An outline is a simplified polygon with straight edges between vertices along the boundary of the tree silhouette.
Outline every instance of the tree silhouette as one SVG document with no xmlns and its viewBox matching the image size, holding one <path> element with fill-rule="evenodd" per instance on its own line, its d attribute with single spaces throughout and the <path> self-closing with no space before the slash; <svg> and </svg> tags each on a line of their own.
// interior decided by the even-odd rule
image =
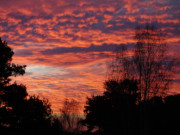
<svg viewBox="0 0 180 135">
<path fill-rule="evenodd" d="M 59 131 L 58 128 L 61 130 L 61 128 L 57 127 L 58 123 L 52 116 L 52 111 L 50 105 L 50 104 L 46 98 L 42 99 L 38 96 L 32 96 L 28 95 L 26 88 L 24 85 L 10 82 L 11 81 L 10 77 L 14 76 L 15 77 L 18 75 L 23 75 L 25 72 L 25 65 L 17 65 L 13 63 L 11 63 L 12 59 L 14 53 L 11 48 L 7 46 L 7 42 L 3 41 L 0 38 L 0 132 L 6 134 L 18 134 L 22 133 L 25 134 L 31 134 L 29 133 L 36 134 L 49 134 L 54 133 L 51 129 L 58 131 Z"/>
<path fill-rule="evenodd" d="M 166 115 L 164 122 L 164 126 L 165 124 L 164 128 L 165 134 L 173 134 L 177 135 L 180 134 L 180 114 L 179 116 L 180 112 L 180 108 L 179 110 L 180 104 L 180 94 L 176 94 L 178 95 L 171 95 L 166 97 L 164 103 L 165 101 L 165 108 L 163 113 L 167 114 Z"/>
<path fill-rule="evenodd" d="M 128 50 L 127 46 L 122 46 L 118 52 L 117 51 L 116 57 L 111 66 L 110 79 L 113 79 L 119 81 L 119 80 L 128 78 L 129 79 L 133 79 L 138 80 L 138 87 L 140 95 L 139 100 L 147 100 L 155 96 L 160 96 L 165 95 L 169 87 L 169 83 L 172 79 L 172 70 L 173 60 L 167 58 L 166 53 L 167 47 L 165 39 L 165 34 L 159 29 L 153 25 L 149 24 L 147 24 L 143 27 L 137 26 L 135 33 L 135 36 L 136 44 L 132 50 Z"/>
<path fill-rule="evenodd" d="M 13 108 L 17 103 L 22 101 L 27 95 L 26 89 L 23 85 L 19 85 L 15 83 L 14 84 L 10 84 L 11 79 L 10 78 L 10 77 L 19 75 L 23 75 L 25 72 L 25 65 L 17 65 L 13 63 L 11 63 L 12 59 L 12 57 L 14 53 L 11 48 L 7 46 L 7 42 L 6 41 L 2 41 L 0 37 L 0 114 L 5 117 L 0 117 L 0 122 L 2 127 L 6 127 L 10 126 L 10 122 L 12 124 L 13 122 L 11 118 L 13 118 L 13 115 L 10 115 Z"/>
<path fill-rule="evenodd" d="M 51 124 L 51 115 L 52 111 L 50 107 L 50 105 L 47 99 L 40 99 L 40 97 L 38 96 L 29 96 L 29 99 L 23 100 L 25 101 L 20 104 L 17 104 L 15 108 L 12 110 L 14 115 L 15 113 L 16 115 L 16 119 L 19 121 L 16 123 L 16 127 L 23 132 L 26 132 L 34 134 L 41 133 L 46 133 L 50 132 Z"/>
<path fill-rule="evenodd" d="M 131 80 L 125 79 L 127 80 L 122 80 L 119 82 L 112 80 L 105 82 L 105 86 L 106 90 L 102 96 L 93 96 L 87 99 L 87 102 L 84 111 L 86 115 L 86 119 L 81 122 L 86 125 L 88 126 L 89 132 L 96 128 L 97 127 L 100 132 L 116 133 L 127 134 L 131 132 L 137 132 L 135 127 L 134 124 L 136 121 L 137 110 L 136 103 L 138 95 L 136 93 L 138 87 L 137 86 L 137 82 L 133 80 Z"/>
<path fill-rule="evenodd" d="M 12 59 L 12 57 L 14 53 L 11 48 L 7 46 L 7 42 L 6 41 L 2 41 L 0 37 L 0 102 L 1 106 L 2 106 L 4 102 L 1 98 L 1 96 L 3 96 L 5 92 L 5 89 L 4 88 L 8 86 L 10 81 L 11 81 L 10 77 L 12 76 L 23 75 L 25 72 L 25 67 L 27 66 L 23 65 L 17 65 L 13 63 L 11 63 Z"/>
<path fill-rule="evenodd" d="M 180 118 L 179 113 L 180 113 L 179 109 L 180 103 L 180 95 L 171 95 L 164 98 L 160 96 L 155 96 L 148 100 L 143 100 L 137 103 L 138 94 L 134 91 L 138 91 L 137 82 L 133 80 L 125 80 L 120 82 L 112 81 L 105 82 L 105 86 L 106 90 L 101 96 L 93 96 L 87 99 L 87 102 L 84 111 L 87 117 L 81 122 L 88 127 L 88 133 L 95 129 L 99 131 L 99 132 L 113 134 L 113 133 L 125 135 L 157 135 L 162 134 L 167 135 L 171 134 L 178 135 L 180 132 L 179 125 Z M 129 91 L 133 91 L 135 92 L 127 92 Z"/>
<path fill-rule="evenodd" d="M 71 99 L 71 100 L 67 98 L 65 98 L 64 101 L 63 106 L 60 110 L 61 115 L 60 120 L 62 124 L 63 128 L 64 131 L 70 133 L 75 133 L 79 132 L 79 123 L 80 125 L 79 121 L 82 119 L 79 117 L 79 102 L 75 101 L 77 100 Z"/>
<path fill-rule="evenodd" d="M 84 111 L 86 115 L 86 119 L 81 122 L 87 126 L 89 132 L 98 127 L 98 131 L 106 133 L 113 133 L 113 132 L 124 135 L 145 135 L 172 134 L 170 133 L 179 134 L 179 124 L 175 125 L 175 122 L 178 122 L 180 120 L 178 114 L 173 112 L 180 112 L 177 110 L 179 103 L 179 96 L 175 96 L 171 97 L 166 95 L 169 88 L 169 84 L 172 79 L 172 72 L 173 60 L 166 56 L 166 52 L 167 46 L 165 40 L 165 34 L 155 26 L 148 24 L 144 27 L 137 27 L 135 33 L 136 43 L 134 47 L 129 49 L 127 46 L 121 46 L 117 53 L 115 58 L 110 67 L 110 73 L 107 81 L 105 81 L 105 91 L 103 95 L 93 96 L 87 99 Z M 173 120 L 168 114 L 174 115 Z M 170 122 L 173 123 L 171 127 Z"/>
</svg>

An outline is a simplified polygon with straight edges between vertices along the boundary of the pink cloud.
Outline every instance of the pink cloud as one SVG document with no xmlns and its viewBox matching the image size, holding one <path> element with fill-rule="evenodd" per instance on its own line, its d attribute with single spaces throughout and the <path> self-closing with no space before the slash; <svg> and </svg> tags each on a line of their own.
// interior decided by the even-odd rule
<svg viewBox="0 0 180 135">
<path fill-rule="evenodd" d="M 85 103 L 86 96 L 91 95 L 91 93 L 98 94 L 102 93 L 103 89 L 103 83 L 106 77 L 106 62 L 111 60 L 114 54 L 111 49 L 107 50 L 103 48 L 104 47 L 109 47 L 113 44 L 134 44 L 134 29 L 138 23 L 141 24 L 148 22 L 153 22 L 163 29 L 163 31 L 167 32 L 167 43 L 170 45 L 169 54 L 180 52 L 180 38 L 179 40 L 180 33 L 179 24 L 180 18 L 179 14 L 180 12 L 179 8 L 180 4 L 178 1 L 174 0 L 160 1 L 162 0 L 153 0 L 149 1 L 141 0 L 130 1 L 126 0 L 99 0 L 92 1 L 88 0 L 34 0 L 29 1 L 19 0 L 1 0 L 0 11 L 0 35 L 3 40 L 7 40 L 9 45 L 14 49 L 15 53 L 13 60 L 15 63 L 26 64 L 28 68 L 27 73 L 23 78 L 17 78 L 18 81 L 27 85 L 28 91 L 32 94 L 36 93 L 48 98 L 52 103 L 53 109 L 57 112 L 62 103 L 62 100 L 66 97 L 74 97 L 78 100 L 82 100 L 81 105 Z M 173 91 L 177 92 L 179 83 L 173 86 Z M 96 47 L 94 50 L 90 47 L 93 43 Z M 59 49 L 59 51 L 55 53 L 52 52 Z M 99 51 L 98 52 L 98 47 L 102 47 Z M 51 51 L 51 55 L 46 53 Z M 107 44 L 107 46 L 102 46 L 103 44 Z M 38 73 L 40 69 L 42 72 Z"/>
</svg>

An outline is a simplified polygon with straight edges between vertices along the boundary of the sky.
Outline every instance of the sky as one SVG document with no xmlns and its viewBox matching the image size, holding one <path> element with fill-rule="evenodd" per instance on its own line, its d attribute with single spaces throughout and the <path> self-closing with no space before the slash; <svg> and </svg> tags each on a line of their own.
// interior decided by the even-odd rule
<svg viewBox="0 0 180 135">
<path fill-rule="evenodd" d="M 135 45 L 134 34 L 135 34 L 134 29 L 138 24 L 153 23 L 159 28 L 167 34 L 168 54 L 176 56 L 179 61 L 180 55 L 180 0 L 25 0 L 0 0 L 0 36 L 3 40 L 7 41 L 9 46 L 14 50 L 15 54 L 13 58 L 13 62 L 18 64 L 27 65 L 26 74 L 15 79 L 19 83 L 25 84 L 30 95 L 36 94 L 48 98 L 52 106 L 53 112 L 58 113 L 63 101 L 66 98 L 73 98 L 79 102 L 82 108 L 85 103 L 87 96 L 102 94 L 104 90 L 103 83 L 107 78 L 108 64 L 113 58 L 115 49 L 119 46 L 124 45 Z M 173 93 L 180 93 L 179 89 L 180 85 L 180 64 L 177 64 L 176 71 L 176 75 L 172 84 L 170 92 Z"/>
</svg>

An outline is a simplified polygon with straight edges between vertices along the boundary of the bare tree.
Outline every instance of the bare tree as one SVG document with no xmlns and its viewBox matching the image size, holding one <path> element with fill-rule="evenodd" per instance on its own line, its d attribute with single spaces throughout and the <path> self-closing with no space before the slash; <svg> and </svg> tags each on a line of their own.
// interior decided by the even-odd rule
<svg viewBox="0 0 180 135">
<path fill-rule="evenodd" d="M 169 59 L 166 55 L 167 45 L 165 39 L 165 34 L 159 29 L 153 25 L 147 24 L 145 25 L 147 26 L 143 27 L 138 26 L 135 31 L 135 37 L 136 43 L 133 49 L 128 49 L 127 46 L 121 46 L 121 48 L 117 52 L 116 57 L 111 66 L 111 68 L 110 79 L 114 80 L 119 81 L 123 79 L 133 79 L 138 80 L 138 84 L 139 90 L 140 95 L 139 100 L 147 100 L 155 96 L 161 96 L 165 95 L 169 87 L 168 88 L 170 80 L 171 82 L 172 68 L 172 63 L 173 61 Z"/>
<path fill-rule="evenodd" d="M 61 114 L 60 120 L 62 124 L 63 128 L 66 132 L 72 132 L 76 133 L 79 132 L 79 128 L 80 128 L 79 122 L 81 119 L 79 115 L 80 108 L 79 106 L 79 102 L 75 101 L 77 100 L 71 99 L 71 100 L 66 98 L 64 101 L 63 106 L 60 110 Z"/>
</svg>

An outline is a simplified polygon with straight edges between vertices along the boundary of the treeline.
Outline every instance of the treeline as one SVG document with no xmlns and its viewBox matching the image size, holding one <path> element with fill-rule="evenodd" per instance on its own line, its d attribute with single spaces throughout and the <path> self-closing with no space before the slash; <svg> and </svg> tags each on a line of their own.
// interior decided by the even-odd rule
<svg viewBox="0 0 180 135">
<path fill-rule="evenodd" d="M 155 26 L 148 24 L 143 27 L 136 27 L 135 34 L 136 45 L 132 47 L 123 46 L 116 52 L 116 56 L 109 67 L 109 75 L 104 84 L 105 92 L 101 95 L 93 95 L 87 98 L 87 101 L 84 110 L 85 117 L 83 118 L 78 115 L 79 111 L 79 105 L 77 101 L 68 99 L 65 99 L 63 106 L 60 110 L 61 115 L 57 116 L 53 115 L 50 104 L 47 99 L 43 99 L 36 95 L 32 96 L 27 93 L 26 87 L 22 84 L 13 83 L 10 78 L 25 74 L 26 65 L 19 65 L 12 63 L 12 58 L 14 53 L 10 47 L 8 47 L 7 42 L 0 40 L 0 134 L 58 134 L 108 134 L 131 135 L 158 135 L 165 134 L 180 135 L 180 108 L 180 95 L 168 95 L 169 85 L 173 79 L 173 64 L 175 60 L 166 56 L 166 52 L 167 48 L 165 40 L 165 34 Z"/>
<path fill-rule="evenodd" d="M 101 134 L 108 134 L 131 135 L 176 135 L 180 134 L 180 122 L 179 124 L 180 118 L 180 95 L 173 95 L 164 97 L 160 96 L 155 96 L 150 99 L 145 101 L 141 101 L 137 102 L 138 96 L 140 96 L 136 93 L 138 89 L 137 84 L 134 80 L 124 80 L 118 83 L 114 81 L 110 81 L 105 84 L 107 88 L 103 95 L 97 96 L 93 96 L 90 98 L 88 98 L 87 105 L 85 106 L 85 110 L 86 118 L 81 122 L 87 126 L 89 130 L 86 133 L 96 130 L 96 133 Z M 133 92 L 127 92 L 133 90 Z"/>
<path fill-rule="evenodd" d="M 88 128 L 88 132 L 91 132 L 96 129 L 96 132 L 100 134 L 109 134 L 132 135 L 170 135 L 168 134 L 176 135 L 180 134 L 180 117 L 179 113 L 180 101 L 180 95 L 168 95 L 169 85 L 173 79 L 173 75 L 174 73 L 173 68 L 175 65 L 175 59 L 167 56 L 167 49 L 165 33 L 153 25 L 149 24 L 144 25 L 146 26 L 138 26 L 135 31 L 135 37 L 136 43 L 134 47 L 122 46 L 119 49 L 116 53 L 116 57 L 114 59 L 112 63 L 109 67 L 109 75 L 107 80 L 104 84 L 105 88 L 105 92 L 101 95 L 89 97 L 87 100 L 87 103 L 85 107 L 85 112 L 86 118 L 82 121 Z"/>
<path fill-rule="evenodd" d="M 30 96 L 27 92 L 26 88 L 24 85 L 11 82 L 11 81 L 10 77 L 25 74 L 25 65 L 18 65 L 11 62 L 14 53 L 11 48 L 7 45 L 7 42 L 0 39 L 0 134 L 21 134 L 19 133 L 26 134 L 45 134 L 56 133 L 61 132 L 59 127 L 59 123 L 57 121 L 52 115 L 52 111 L 49 103 L 47 99 L 42 99 L 38 96 L 34 95 L 35 96 Z"/>
<path fill-rule="evenodd" d="M 7 42 L 0 39 L 0 134 L 4 135 L 9 134 L 28 134 L 33 135 L 38 134 L 46 134 L 51 135 L 55 134 L 59 135 L 60 134 L 68 134 L 72 133 L 79 134 L 81 129 L 80 125 L 80 121 L 82 117 L 79 116 L 79 105 L 77 101 L 73 100 L 65 99 L 63 106 L 60 110 L 60 115 L 57 116 L 53 114 L 50 103 L 46 98 L 42 98 L 37 95 L 29 95 L 26 88 L 23 84 L 17 84 L 16 82 L 12 82 L 11 77 L 15 77 L 19 75 L 24 75 L 26 66 L 24 65 L 19 65 L 12 63 L 12 58 L 14 54 L 12 50 L 7 44 Z"/>
</svg>

